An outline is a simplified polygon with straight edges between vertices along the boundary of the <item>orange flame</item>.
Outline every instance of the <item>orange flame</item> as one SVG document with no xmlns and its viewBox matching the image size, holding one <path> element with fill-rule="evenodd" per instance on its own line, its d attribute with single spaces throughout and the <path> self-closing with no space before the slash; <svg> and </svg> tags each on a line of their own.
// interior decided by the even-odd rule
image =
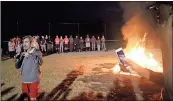
<svg viewBox="0 0 173 101">
<path fill-rule="evenodd" d="M 145 46 L 145 40 L 146 34 L 145 34 L 143 39 L 142 39 L 136 44 L 137 45 L 133 47 L 129 50 L 131 51 L 125 52 L 127 58 L 133 61 L 142 67 L 145 68 L 149 69 L 155 72 L 163 72 L 163 70 L 162 66 L 154 57 L 152 53 L 148 52 L 146 52 L 146 50 L 144 46 Z M 120 71 L 120 67 L 116 65 L 115 66 L 113 69 L 114 72 L 118 72 Z"/>
</svg>

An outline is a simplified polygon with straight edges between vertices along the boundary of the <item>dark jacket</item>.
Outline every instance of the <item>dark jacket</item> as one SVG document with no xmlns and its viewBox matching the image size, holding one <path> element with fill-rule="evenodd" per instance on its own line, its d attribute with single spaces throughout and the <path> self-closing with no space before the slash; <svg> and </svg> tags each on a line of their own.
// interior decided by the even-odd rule
<svg viewBox="0 0 173 101">
<path fill-rule="evenodd" d="M 74 41 L 74 46 L 75 44 L 78 45 L 79 43 L 79 38 L 75 38 Z"/>
</svg>

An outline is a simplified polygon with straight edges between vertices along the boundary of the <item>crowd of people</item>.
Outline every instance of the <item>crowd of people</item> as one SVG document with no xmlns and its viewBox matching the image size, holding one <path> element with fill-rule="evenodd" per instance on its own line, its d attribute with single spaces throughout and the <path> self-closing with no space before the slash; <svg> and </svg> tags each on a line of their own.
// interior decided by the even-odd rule
<svg viewBox="0 0 173 101">
<path fill-rule="evenodd" d="M 91 51 L 95 51 L 106 50 L 105 42 L 105 38 L 103 35 L 100 39 L 100 36 L 97 37 L 93 36 L 90 38 L 88 34 L 86 37 L 86 38 L 76 36 L 74 39 L 72 36 L 72 34 L 69 38 L 66 34 L 65 37 L 56 35 L 56 37 L 54 38 L 50 36 L 46 35 L 41 37 L 37 35 L 38 36 L 32 36 L 32 47 L 33 47 L 41 51 L 44 55 L 46 54 L 50 54 L 56 52 L 56 53 L 73 52 Z M 13 59 L 14 56 L 22 51 L 22 43 L 21 38 L 19 38 L 18 36 L 14 38 L 11 38 L 8 44 L 9 54 L 11 59 Z"/>
</svg>

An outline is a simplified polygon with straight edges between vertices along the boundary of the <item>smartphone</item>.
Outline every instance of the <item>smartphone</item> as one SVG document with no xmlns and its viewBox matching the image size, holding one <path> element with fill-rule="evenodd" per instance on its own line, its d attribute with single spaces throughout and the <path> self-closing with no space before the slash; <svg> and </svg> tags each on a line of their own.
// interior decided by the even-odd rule
<svg viewBox="0 0 173 101">
<path fill-rule="evenodd" d="M 122 67 L 127 68 L 125 67 L 129 66 L 129 64 L 126 57 L 124 52 L 123 49 L 124 48 L 117 48 L 119 49 L 115 50 L 115 52 L 119 61 L 120 67 Z"/>
</svg>

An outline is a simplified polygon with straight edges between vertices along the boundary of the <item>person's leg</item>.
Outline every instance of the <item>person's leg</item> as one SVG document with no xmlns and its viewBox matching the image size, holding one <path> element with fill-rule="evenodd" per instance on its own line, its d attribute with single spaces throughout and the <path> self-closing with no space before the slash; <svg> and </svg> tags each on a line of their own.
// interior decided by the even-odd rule
<svg viewBox="0 0 173 101">
<path fill-rule="evenodd" d="M 94 43 L 94 50 L 95 52 L 96 45 Z"/>
<path fill-rule="evenodd" d="M 87 47 L 88 49 L 87 44 L 87 43 L 85 43 L 86 50 L 87 52 Z"/>
<path fill-rule="evenodd" d="M 44 45 L 42 46 L 43 48 L 44 54 L 45 52 L 45 50 Z"/>
<path fill-rule="evenodd" d="M 47 52 L 46 45 L 44 45 L 45 52 Z"/>
<path fill-rule="evenodd" d="M 51 50 L 53 54 L 54 52 L 54 46 L 55 45 L 51 44 Z"/>
<path fill-rule="evenodd" d="M 57 45 L 57 51 L 55 51 L 59 53 L 60 51 L 60 45 Z"/>
<path fill-rule="evenodd" d="M 64 53 L 64 45 L 62 45 L 62 53 Z"/>
<path fill-rule="evenodd" d="M 49 44 L 47 44 L 46 47 L 47 52 L 49 53 L 50 49 L 49 48 Z"/>
<path fill-rule="evenodd" d="M 39 96 L 40 92 L 39 89 L 40 91 L 40 82 L 39 81 L 37 82 L 31 83 L 30 86 L 30 93 L 29 93 L 31 101 L 36 101 Z"/>
<path fill-rule="evenodd" d="M 43 53 L 43 46 L 41 44 L 41 50 Z"/>
<path fill-rule="evenodd" d="M 69 44 L 69 50 L 71 53 L 71 44 Z"/>
<path fill-rule="evenodd" d="M 16 51 L 12 51 L 12 60 L 13 60 L 16 53 L 14 52 Z"/>
<path fill-rule="evenodd" d="M 50 48 L 48 43 L 46 47 L 47 51 L 47 54 L 51 53 L 50 52 Z"/>
<path fill-rule="evenodd" d="M 105 51 L 106 49 L 105 43 L 104 42 L 103 45 Z"/>
<path fill-rule="evenodd" d="M 43 44 L 42 47 L 42 52 L 45 53 L 44 46 Z"/>
<path fill-rule="evenodd" d="M 91 48 L 93 52 L 94 50 L 94 45 L 93 42 L 91 47 L 93 48 Z"/>
<path fill-rule="evenodd" d="M 9 51 L 10 60 L 12 57 L 12 53 L 13 52 Z"/>
<path fill-rule="evenodd" d="M 73 52 L 73 44 L 71 44 L 71 52 Z"/>
<path fill-rule="evenodd" d="M 60 53 L 62 53 L 62 45 L 60 43 Z"/>
<path fill-rule="evenodd" d="M 44 44 L 43 47 L 44 54 L 46 54 L 46 46 Z"/>
<path fill-rule="evenodd" d="M 22 97 L 21 95 L 22 99 L 20 100 L 28 100 L 29 96 L 29 85 L 25 83 L 22 83 Z"/>
<path fill-rule="evenodd" d="M 88 44 L 89 48 L 89 51 L 91 51 L 91 43 Z"/>
<path fill-rule="evenodd" d="M 99 50 L 100 52 L 100 45 L 98 45 Z"/>
</svg>

